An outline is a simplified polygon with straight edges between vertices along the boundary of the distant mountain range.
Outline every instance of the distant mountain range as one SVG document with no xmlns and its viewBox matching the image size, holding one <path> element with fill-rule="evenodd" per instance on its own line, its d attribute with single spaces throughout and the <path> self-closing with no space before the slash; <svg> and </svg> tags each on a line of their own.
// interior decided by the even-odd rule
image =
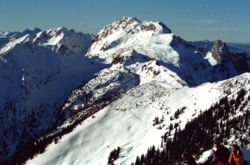
<svg viewBox="0 0 250 165">
<path fill-rule="evenodd" d="M 221 41 L 205 41 L 189 42 L 176 35 L 165 25 L 161 22 L 141 21 L 133 17 L 124 17 L 106 26 L 96 35 L 85 34 L 61 27 L 44 31 L 37 29 L 20 32 L 0 32 L 0 160 L 0 164 L 59 165 L 64 164 L 79 165 L 121 164 L 126 165 L 136 161 L 136 157 L 146 153 L 150 147 L 154 146 L 164 153 L 168 151 L 169 141 L 181 143 L 181 138 L 176 139 L 178 131 L 185 131 L 188 125 L 202 116 L 212 120 L 216 119 L 212 126 L 207 126 L 201 122 L 202 127 L 208 132 L 216 127 L 218 132 L 213 132 L 207 144 L 200 143 L 200 150 L 193 154 L 198 154 L 211 147 L 211 141 L 219 139 L 225 143 L 237 142 L 246 149 L 250 149 L 249 129 L 249 122 L 250 92 L 250 60 L 248 44 L 225 43 Z M 222 127 L 217 127 L 221 123 L 234 123 L 227 127 L 229 133 L 225 134 Z M 118 147 L 120 148 L 118 154 L 114 159 L 109 153 Z M 210 114 L 215 108 L 217 113 L 223 112 L 216 118 Z M 220 110 L 227 105 L 233 105 L 228 112 Z M 173 163 L 179 159 L 172 157 Z M 199 128 L 192 125 L 194 131 Z M 199 139 L 193 139 L 198 145 Z M 173 153 L 178 155 L 181 149 Z M 223 134 L 223 139 L 217 134 Z"/>
</svg>

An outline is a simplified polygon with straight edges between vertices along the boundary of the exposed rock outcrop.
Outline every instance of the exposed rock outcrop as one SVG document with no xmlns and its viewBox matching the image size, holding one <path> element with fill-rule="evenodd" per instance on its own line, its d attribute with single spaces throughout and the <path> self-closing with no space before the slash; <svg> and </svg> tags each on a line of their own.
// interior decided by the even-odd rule
<svg viewBox="0 0 250 165">
<path fill-rule="evenodd" d="M 213 47 L 211 48 L 211 52 L 213 57 L 217 62 L 217 64 L 221 64 L 223 61 L 228 60 L 229 57 L 230 59 L 228 49 L 225 43 L 220 40 L 216 40 L 214 43 Z"/>
</svg>

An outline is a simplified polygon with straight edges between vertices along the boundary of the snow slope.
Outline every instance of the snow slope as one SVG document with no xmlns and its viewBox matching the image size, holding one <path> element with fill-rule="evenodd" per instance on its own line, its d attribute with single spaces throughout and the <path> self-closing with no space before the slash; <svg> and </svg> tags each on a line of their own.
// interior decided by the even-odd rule
<svg viewBox="0 0 250 165">
<path fill-rule="evenodd" d="M 160 146 L 161 137 L 170 124 L 179 123 L 182 130 L 186 123 L 194 118 L 217 102 L 221 98 L 228 94 L 224 91 L 229 90 L 228 83 L 235 84 L 231 89 L 231 94 L 227 97 L 236 97 L 237 93 L 240 89 L 245 89 L 249 91 L 250 74 L 247 73 L 238 77 L 228 80 L 216 83 L 207 83 L 195 88 L 185 87 L 177 90 L 169 87 L 162 83 L 154 81 L 136 87 L 123 94 L 120 98 L 91 117 L 84 121 L 70 133 L 62 137 L 57 144 L 52 144 L 47 147 L 45 153 L 39 155 L 26 163 L 29 165 L 35 164 L 40 165 L 48 164 L 63 165 L 70 164 L 74 165 L 81 164 L 95 165 L 106 164 L 108 159 L 109 154 L 114 148 L 121 147 L 121 153 L 119 158 L 114 164 L 127 165 L 134 161 L 136 156 L 146 152 L 149 147 L 153 145 Z M 177 109 L 185 108 L 185 110 L 177 119 L 171 120 Z M 155 117 L 164 119 L 159 124 L 153 125 Z M 246 98 L 250 95 L 248 91 Z"/>
</svg>

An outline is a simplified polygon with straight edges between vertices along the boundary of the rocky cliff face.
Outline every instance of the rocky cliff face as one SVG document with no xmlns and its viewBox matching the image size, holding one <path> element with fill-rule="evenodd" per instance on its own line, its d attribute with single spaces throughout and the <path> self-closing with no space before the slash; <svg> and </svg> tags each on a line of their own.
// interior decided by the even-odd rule
<svg viewBox="0 0 250 165">
<path fill-rule="evenodd" d="M 213 57 L 217 62 L 217 64 L 221 64 L 223 62 L 230 60 L 228 49 L 225 43 L 224 43 L 220 40 L 216 40 L 218 41 L 215 41 L 213 46 L 210 51 L 211 51 Z"/>
</svg>

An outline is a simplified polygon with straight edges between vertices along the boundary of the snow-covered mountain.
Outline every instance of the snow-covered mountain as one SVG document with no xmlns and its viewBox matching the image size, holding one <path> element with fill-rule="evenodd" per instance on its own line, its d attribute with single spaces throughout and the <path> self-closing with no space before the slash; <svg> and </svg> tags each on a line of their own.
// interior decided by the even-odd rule
<svg viewBox="0 0 250 165">
<path fill-rule="evenodd" d="M 104 67 L 105 65 L 97 64 L 84 56 L 88 48 L 92 42 L 92 35 L 87 35 L 63 28 L 59 28 L 36 32 L 37 30 L 14 34 L 9 37 L 6 35 L 9 41 L 0 49 L 0 108 L 1 112 L 0 115 L 0 160 L 6 159 L 15 152 L 15 149 L 19 144 L 31 139 L 50 128 L 57 120 L 57 110 L 63 103 L 72 90 L 84 83 L 95 75 L 94 74 Z"/>
<path fill-rule="evenodd" d="M 185 81 L 191 86 L 198 85 L 205 82 L 213 82 L 229 78 L 239 74 L 232 61 L 225 43 L 217 44 L 213 47 L 213 53 L 211 54 L 199 49 L 172 33 L 170 29 L 160 22 L 142 22 L 133 17 L 131 18 L 123 18 L 105 27 L 98 33 L 94 39 L 95 41 L 88 51 L 87 56 L 95 58 L 106 63 L 129 63 L 129 60 L 133 57 L 131 52 L 135 52 L 143 57 L 159 61 L 159 65 L 163 66 L 176 73 L 181 79 Z M 219 61 L 223 60 L 223 62 Z"/>
<path fill-rule="evenodd" d="M 114 164 L 129 164 L 134 161 L 137 156 L 147 152 L 148 148 L 153 145 L 160 146 L 163 135 L 169 132 L 169 139 L 173 138 L 176 129 L 184 129 L 186 124 L 205 112 L 226 96 L 231 100 L 237 98 L 239 91 L 245 90 L 244 98 L 240 104 L 242 108 L 236 108 L 237 115 L 232 115 L 228 121 L 238 115 L 245 115 L 245 112 L 249 112 L 249 89 L 250 79 L 248 62 L 243 60 L 236 60 L 228 51 L 227 45 L 220 41 L 216 41 L 208 51 L 189 43 L 173 33 L 167 26 L 160 22 L 140 21 L 133 17 L 129 18 L 124 17 L 103 28 L 92 40 L 92 36 L 61 28 L 29 33 L 19 37 L 4 44 L 0 50 L 0 69 L 1 98 L 4 102 L 0 108 L 4 111 L 0 120 L 3 124 L 1 130 L 0 138 L 2 160 L 11 157 L 5 164 L 22 163 L 29 159 L 28 164 L 76 164 L 98 165 L 107 163 L 110 152 L 119 146 L 121 150 L 119 159 Z M 170 125 L 174 126 L 173 130 L 169 130 Z M 250 148 L 249 143 L 244 146 Z M 230 140 L 231 136 L 224 139 Z M 34 156 L 39 153 L 43 153 L 35 157 Z M 238 112 L 243 110 L 243 114 Z"/>
</svg>

